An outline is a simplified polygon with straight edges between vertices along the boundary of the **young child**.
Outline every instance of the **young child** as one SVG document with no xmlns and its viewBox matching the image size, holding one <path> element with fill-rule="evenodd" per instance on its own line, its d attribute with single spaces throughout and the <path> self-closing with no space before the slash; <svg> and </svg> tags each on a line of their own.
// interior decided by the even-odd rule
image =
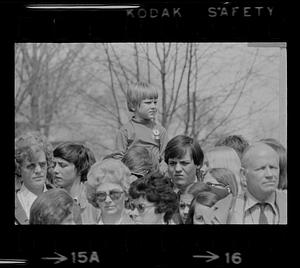
<svg viewBox="0 0 300 268">
<path fill-rule="evenodd" d="M 117 135 L 116 142 L 116 151 L 123 157 L 125 153 L 131 146 L 136 145 L 145 146 L 149 151 L 153 153 L 154 157 L 161 162 L 163 153 L 167 142 L 167 134 L 166 129 L 159 124 L 156 120 L 158 93 L 155 88 L 144 83 L 140 83 L 128 89 L 127 94 L 127 105 L 130 112 L 133 112 L 133 116 L 126 124 L 122 126 Z"/>
</svg>

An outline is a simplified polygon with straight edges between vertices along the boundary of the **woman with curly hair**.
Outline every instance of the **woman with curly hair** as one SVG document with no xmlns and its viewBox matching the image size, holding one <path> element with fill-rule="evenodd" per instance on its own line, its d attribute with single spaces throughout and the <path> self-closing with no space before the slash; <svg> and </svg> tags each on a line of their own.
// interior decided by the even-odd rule
<svg viewBox="0 0 300 268">
<path fill-rule="evenodd" d="M 72 197 L 68 194 L 66 190 L 57 188 L 55 188 L 41 194 L 33 203 L 30 210 L 30 224 L 75 224 L 73 218 L 73 211 L 74 201 Z"/>
<path fill-rule="evenodd" d="M 51 169 L 53 157 L 52 153 L 53 151 L 52 145 L 48 142 L 45 136 L 38 132 L 28 132 L 15 139 L 15 178 L 20 183 L 20 187 L 16 190 L 15 201 L 15 224 L 28 224 L 29 220 L 30 208 L 35 199 L 41 194 L 51 188 L 51 185 L 47 184 L 47 178 L 50 182 L 52 174 Z"/>
<path fill-rule="evenodd" d="M 131 175 L 129 169 L 119 160 L 110 158 L 95 163 L 91 168 L 87 176 L 87 181 L 86 185 L 87 193 L 87 199 L 93 206 L 101 211 L 101 217 L 97 224 L 131 224 L 133 223 L 126 211 L 125 206 L 125 202 L 130 184 L 136 177 Z"/>
<path fill-rule="evenodd" d="M 130 203 L 130 207 L 132 211 L 131 216 L 136 224 L 168 224 L 172 223 L 171 219 L 173 215 L 176 211 L 178 207 L 178 202 L 176 193 L 173 190 L 173 184 L 170 179 L 158 172 L 150 174 L 136 180 L 131 184 L 129 189 Z"/>
</svg>

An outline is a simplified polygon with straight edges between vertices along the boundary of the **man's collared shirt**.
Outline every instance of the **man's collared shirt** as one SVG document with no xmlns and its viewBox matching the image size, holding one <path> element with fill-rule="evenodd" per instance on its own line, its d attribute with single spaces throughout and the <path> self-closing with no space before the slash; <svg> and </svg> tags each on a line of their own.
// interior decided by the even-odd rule
<svg viewBox="0 0 300 268">
<path fill-rule="evenodd" d="M 30 209 L 33 203 L 37 197 L 37 195 L 36 195 L 29 190 L 28 189 L 23 183 L 20 189 L 17 193 L 17 196 L 29 220 L 30 213 Z M 44 188 L 43 192 L 47 191 L 47 189 L 45 185 L 44 184 Z"/>
<path fill-rule="evenodd" d="M 259 224 L 260 208 L 259 204 L 257 203 L 261 203 L 247 191 L 245 194 L 246 194 L 246 199 L 244 213 L 244 223 L 247 224 Z M 276 196 L 276 192 L 275 192 L 263 203 L 265 203 L 269 204 L 265 207 L 264 212 L 266 216 L 269 225 L 270 224 L 274 224 L 278 223 L 279 217 L 279 213 L 277 207 L 275 203 Z"/>
</svg>

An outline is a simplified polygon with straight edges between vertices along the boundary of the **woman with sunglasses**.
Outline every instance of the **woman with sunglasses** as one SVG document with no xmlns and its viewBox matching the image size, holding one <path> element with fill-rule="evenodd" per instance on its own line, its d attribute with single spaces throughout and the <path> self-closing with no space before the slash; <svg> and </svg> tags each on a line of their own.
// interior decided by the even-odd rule
<svg viewBox="0 0 300 268">
<path fill-rule="evenodd" d="M 158 172 L 156 172 L 143 177 L 139 178 L 130 185 L 129 192 L 130 201 L 129 205 L 132 211 L 131 216 L 136 224 L 168 224 L 172 223 L 171 219 L 173 215 L 177 209 L 178 205 L 177 195 L 173 190 L 173 184 L 170 179 Z"/>
<path fill-rule="evenodd" d="M 96 162 L 91 168 L 87 176 L 87 183 L 86 185 L 88 201 L 95 207 L 101 210 L 101 218 L 98 224 L 131 224 L 133 223 L 126 211 L 125 206 L 125 202 L 129 186 L 134 179 L 129 170 L 120 160 L 112 159 L 106 159 L 100 162 Z"/>
</svg>

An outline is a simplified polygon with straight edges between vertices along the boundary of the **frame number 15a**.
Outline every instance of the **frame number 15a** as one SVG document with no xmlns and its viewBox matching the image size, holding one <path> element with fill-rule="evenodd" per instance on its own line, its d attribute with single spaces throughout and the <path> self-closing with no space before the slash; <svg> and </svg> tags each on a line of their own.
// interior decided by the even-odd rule
<svg viewBox="0 0 300 268">
<path fill-rule="evenodd" d="M 79 252 L 71 252 L 71 257 L 72 263 L 98 263 L 100 262 L 98 254 L 96 251 L 89 252 L 83 251 Z"/>
</svg>

